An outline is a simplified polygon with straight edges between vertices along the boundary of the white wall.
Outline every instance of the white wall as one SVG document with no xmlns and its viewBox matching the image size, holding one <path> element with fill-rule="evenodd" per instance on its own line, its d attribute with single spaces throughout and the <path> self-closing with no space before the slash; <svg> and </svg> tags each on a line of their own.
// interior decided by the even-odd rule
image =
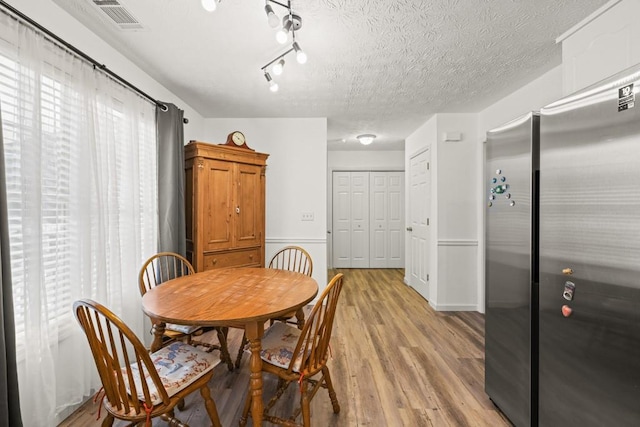
<svg viewBox="0 0 640 427">
<path fill-rule="evenodd" d="M 486 137 L 486 132 L 492 129 L 502 125 L 529 112 L 537 110 L 557 100 L 562 97 L 562 66 L 559 65 L 493 104 L 478 113 L 478 137 L 480 141 L 484 141 Z"/>
<path fill-rule="evenodd" d="M 173 103 L 179 108 L 184 110 L 190 124 L 185 124 L 185 140 L 193 139 L 201 133 L 202 116 L 177 96 L 171 92 L 89 30 L 50 0 L 7 0 L 6 2 L 44 27 L 102 64 L 112 71 L 144 92 L 157 100 Z"/>
<path fill-rule="evenodd" d="M 478 248 L 478 214 L 477 171 L 479 167 L 477 130 L 478 124 L 476 114 L 437 114 L 407 138 L 405 157 L 407 176 L 406 188 L 410 189 L 410 158 L 427 149 L 431 149 L 431 198 L 432 202 L 430 215 L 431 239 L 427 252 L 432 258 L 426 261 L 431 267 L 429 273 L 430 278 L 428 299 L 431 306 L 438 310 L 477 310 L 478 302 L 477 268 Z M 462 136 L 461 141 L 445 141 L 444 133 L 459 132 Z M 409 257 L 407 256 L 406 271 L 410 270 Z M 411 212 L 409 203 L 406 207 L 407 216 Z M 407 243 L 406 248 L 408 255 L 410 251 Z"/>
<path fill-rule="evenodd" d="M 327 245 L 326 241 L 327 221 L 326 205 L 327 199 L 327 123 L 325 118 L 217 118 L 203 120 L 203 132 L 198 137 L 199 141 L 214 143 L 224 143 L 229 133 L 236 130 L 243 131 L 249 146 L 257 151 L 269 154 L 267 161 L 266 182 L 266 256 L 267 262 L 275 252 L 283 246 L 292 244 L 304 247 L 313 258 L 313 275 L 322 290 L 327 283 Z M 314 213 L 314 221 L 301 221 L 302 212 Z"/>
<path fill-rule="evenodd" d="M 404 170 L 404 151 L 330 151 L 328 154 L 328 166 L 330 170 Z"/>
<path fill-rule="evenodd" d="M 478 301 L 477 288 L 477 264 L 478 238 L 477 221 L 479 197 L 476 183 L 477 171 L 480 165 L 477 155 L 478 139 L 476 135 L 477 125 L 477 114 L 437 114 L 437 159 L 434 171 L 437 188 L 437 197 L 434 207 L 437 217 L 437 271 L 437 281 L 431 284 L 432 299 L 430 303 L 436 310 L 477 310 Z M 459 132 L 463 135 L 461 141 L 444 141 L 444 133 Z"/>
</svg>

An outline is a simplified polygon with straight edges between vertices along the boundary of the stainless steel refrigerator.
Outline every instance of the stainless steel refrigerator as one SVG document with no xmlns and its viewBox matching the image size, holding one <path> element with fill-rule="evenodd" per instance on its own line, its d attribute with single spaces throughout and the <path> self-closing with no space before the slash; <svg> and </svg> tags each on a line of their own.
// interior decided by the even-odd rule
<svg viewBox="0 0 640 427">
<path fill-rule="evenodd" d="M 485 390 L 495 403 L 516 426 L 570 427 L 611 426 L 640 426 L 640 105 L 634 104 L 640 88 L 640 69 L 639 65 L 547 106 L 537 115 L 533 113 L 487 133 L 486 192 L 486 369 Z"/>
<path fill-rule="evenodd" d="M 486 230 L 485 275 L 486 290 L 485 311 L 485 389 L 493 401 L 516 426 L 536 425 L 537 375 L 536 363 L 537 353 L 537 195 L 539 117 L 537 113 L 530 113 L 487 133 L 485 175 Z"/>
<path fill-rule="evenodd" d="M 540 126 L 540 245 L 539 296 L 539 426 L 640 426 L 640 105 L 634 104 L 640 88 L 640 66 L 639 65 L 541 109 Z"/>
</svg>

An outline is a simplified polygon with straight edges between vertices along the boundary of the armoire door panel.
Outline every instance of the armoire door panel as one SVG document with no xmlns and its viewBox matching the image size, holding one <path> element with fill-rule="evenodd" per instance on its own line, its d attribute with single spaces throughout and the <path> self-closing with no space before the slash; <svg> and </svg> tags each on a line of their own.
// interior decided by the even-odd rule
<svg viewBox="0 0 640 427">
<path fill-rule="evenodd" d="M 259 241 L 259 234 L 261 209 L 260 190 L 260 179 L 261 167 L 250 165 L 238 164 L 237 201 L 237 205 L 234 213 L 235 217 L 236 237 L 237 241 L 235 242 L 237 247 L 244 247 L 256 245 Z"/>
<path fill-rule="evenodd" d="M 230 214 L 230 207 L 232 203 L 233 175 L 233 165 L 228 163 L 214 160 L 209 160 L 204 162 L 203 167 L 202 183 L 206 197 L 202 199 L 202 211 L 200 214 L 200 221 L 206 222 L 207 226 L 202 228 L 204 245 L 205 250 L 214 250 L 226 247 L 232 243 L 232 234 L 231 229 L 233 219 Z"/>
<path fill-rule="evenodd" d="M 194 176 L 193 161 L 188 161 L 185 166 L 185 204 L 186 236 L 187 241 L 193 241 L 194 237 L 194 230 L 193 221 L 196 216 L 194 213 L 194 199 L 193 195 L 194 193 L 193 188 Z M 189 255 L 192 255 L 193 249 L 193 244 L 187 246 L 187 251 Z"/>
</svg>

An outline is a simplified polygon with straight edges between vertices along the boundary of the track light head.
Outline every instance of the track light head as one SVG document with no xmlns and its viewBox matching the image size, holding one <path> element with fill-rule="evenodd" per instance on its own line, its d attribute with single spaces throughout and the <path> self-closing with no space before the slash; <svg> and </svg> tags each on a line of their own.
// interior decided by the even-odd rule
<svg viewBox="0 0 640 427">
<path fill-rule="evenodd" d="M 283 68 L 285 64 L 285 62 L 284 58 L 282 58 L 273 66 L 272 71 L 275 75 L 281 75 L 283 71 Z"/>
<path fill-rule="evenodd" d="M 267 4 L 265 7 L 265 11 L 267 15 L 269 24 L 272 28 L 276 28 L 280 23 L 280 21 L 278 17 L 275 13 L 271 5 Z"/>
<path fill-rule="evenodd" d="M 283 25 L 281 29 L 276 33 L 276 40 L 281 44 L 285 44 L 288 39 L 288 35 L 292 26 L 292 21 L 288 20 L 288 14 L 283 20 Z"/>
<path fill-rule="evenodd" d="M 274 82 L 271 77 L 269 73 L 265 71 L 264 75 L 266 79 L 270 86 L 270 90 L 273 92 L 277 92 L 279 88 L 277 83 Z"/>
<path fill-rule="evenodd" d="M 305 52 L 300 48 L 297 42 L 294 42 L 292 46 L 296 53 L 296 59 L 298 63 L 303 64 L 307 62 L 307 56 Z"/>
</svg>

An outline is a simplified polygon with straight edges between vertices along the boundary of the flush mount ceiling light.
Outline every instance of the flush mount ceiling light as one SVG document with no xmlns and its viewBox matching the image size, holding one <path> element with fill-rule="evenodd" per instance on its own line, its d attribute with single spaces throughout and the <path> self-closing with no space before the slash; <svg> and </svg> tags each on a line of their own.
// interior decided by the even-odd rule
<svg viewBox="0 0 640 427">
<path fill-rule="evenodd" d="M 376 137 L 376 135 L 370 134 L 361 134 L 363 135 L 358 135 L 356 138 L 358 139 L 360 143 L 364 145 L 368 145 L 371 144 Z"/>
<path fill-rule="evenodd" d="M 201 0 L 202 7 L 207 11 L 210 12 L 216 11 L 217 5 L 222 0 Z"/>
</svg>

